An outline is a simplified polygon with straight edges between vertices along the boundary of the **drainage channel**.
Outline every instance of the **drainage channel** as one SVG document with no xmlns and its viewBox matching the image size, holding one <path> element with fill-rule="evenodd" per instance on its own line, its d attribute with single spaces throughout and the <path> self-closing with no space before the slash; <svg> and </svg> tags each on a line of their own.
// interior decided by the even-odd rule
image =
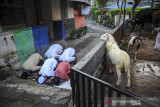
<svg viewBox="0 0 160 107">
<path fill-rule="evenodd" d="M 99 37 L 93 36 L 92 36 L 86 39 L 82 42 L 75 46 L 76 53 L 80 52 L 80 50 L 86 48 L 87 46 L 88 45 L 97 38 Z"/>
</svg>

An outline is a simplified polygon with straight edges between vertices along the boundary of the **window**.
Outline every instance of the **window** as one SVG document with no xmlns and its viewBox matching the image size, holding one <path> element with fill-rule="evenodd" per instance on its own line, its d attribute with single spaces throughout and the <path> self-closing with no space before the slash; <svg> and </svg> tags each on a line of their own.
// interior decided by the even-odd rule
<svg viewBox="0 0 160 107">
<path fill-rule="evenodd" d="M 0 20 L 1 26 L 12 25 L 22 24 L 26 23 L 25 15 L 24 11 L 23 2 L 22 0 L 2 0 L 0 3 Z"/>
</svg>

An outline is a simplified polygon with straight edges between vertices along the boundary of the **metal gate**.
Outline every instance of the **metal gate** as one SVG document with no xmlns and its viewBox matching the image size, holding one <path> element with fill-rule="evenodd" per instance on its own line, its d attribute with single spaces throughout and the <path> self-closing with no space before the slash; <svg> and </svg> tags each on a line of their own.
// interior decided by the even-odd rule
<svg viewBox="0 0 160 107">
<path fill-rule="evenodd" d="M 72 68 L 71 71 L 71 80 L 72 92 L 73 106 L 80 107 L 107 107 L 105 106 L 109 107 L 113 106 L 117 107 L 123 106 L 124 107 L 129 107 L 133 105 L 135 105 L 132 107 L 158 107 L 158 105 L 156 105 L 142 98 L 136 96 L 130 93 L 124 91 L 115 87 L 114 87 L 110 84 L 94 77 L 78 70 Z M 114 102 L 112 98 L 116 99 L 116 101 L 119 101 L 123 98 L 122 97 L 127 99 L 122 101 L 126 101 L 123 105 L 119 103 L 115 102 Z M 108 99 L 105 99 L 106 95 Z M 117 103 L 115 104 L 113 105 L 113 103 Z M 129 101 L 131 102 L 128 102 Z"/>
</svg>

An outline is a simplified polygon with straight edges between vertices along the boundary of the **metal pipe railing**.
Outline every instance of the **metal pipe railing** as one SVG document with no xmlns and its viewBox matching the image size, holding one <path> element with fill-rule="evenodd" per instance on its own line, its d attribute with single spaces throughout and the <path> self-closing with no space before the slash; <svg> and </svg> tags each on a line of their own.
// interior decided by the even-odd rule
<svg viewBox="0 0 160 107">
<path fill-rule="evenodd" d="M 121 98 L 122 95 L 125 95 L 128 99 L 128 97 L 136 100 L 140 100 L 142 104 L 145 104 L 145 107 L 158 107 L 158 105 L 152 103 L 142 98 L 136 96 L 132 94 L 115 87 L 108 83 L 101 80 L 90 75 L 80 71 L 73 68 L 71 68 L 71 81 L 72 91 L 73 105 L 76 105 L 76 107 L 92 107 L 93 104 L 95 106 L 93 107 L 97 107 L 98 105 L 98 104 L 102 106 L 100 107 L 104 107 L 105 88 L 106 87 L 108 88 L 108 92 L 107 90 L 108 96 L 110 98 L 112 97 Z M 99 88 L 100 88 L 100 95 L 100 99 L 97 98 L 99 97 L 98 94 Z M 113 91 L 117 92 L 116 93 L 116 96 L 113 96 Z M 110 106 L 112 106 L 112 103 L 111 103 L 107 105 Z M 127 107 L 130 105 L 128 104 L 129 105 L 124 105 Z M 116 106 L 120 106 L 118 103 Z M 97 85 L 100 84 L 100 87 Z M 93 84 L 93 88 L 92 86 Z M 93 99 L 92 97 L 93 95 Z M 99 101 L 100 100 L 102 101 Z"/>
</svg>

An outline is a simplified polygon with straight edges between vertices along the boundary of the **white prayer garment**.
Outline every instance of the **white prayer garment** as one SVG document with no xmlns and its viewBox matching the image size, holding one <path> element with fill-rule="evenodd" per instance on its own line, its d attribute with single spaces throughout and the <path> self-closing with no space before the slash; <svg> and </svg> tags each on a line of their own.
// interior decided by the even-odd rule
<svg viewBox="0 0 160 107">
<path fill-rule="evenodd" d="M 53 58 L 48 58 L 50 59 L 46 59 L 46 60 L 42 66 L 42 67 L 39 73 L 40 75 L 49 77 L 50 76 L 54 76 L 55 71 L 54 70 L 58 64 L 58 62 Z"/>
<path fill-rule="evenodd" d="M 75 54 L 75 49 L 71 48 L 66 48 L 68 49 L 65 49 L 61 56 L 59 58 L 60 61 L 64 61 L 71 62 L 75 60 L 75 57 L 73 57 Z"/>
<path fill-rule="evenodd" d="M 55 86 L 55 87 L 67 89 L 72 90 L 70 83 L 70 79 L 67 81 L 66 81 L 60 85 L 59 86 Z"/>
<path fill-rule="evenodd" d="M 61 53 L 62 53 L 63 47 L 61 45 L 57 44 L 52 44 L 54 45 L 51 45 L 47 51 L 46 50 L 45 57 L 50 58 L 59 58 Z"/>
<path fill-rule="evenodd" d="M 41 84 L 45 82 L 45 78 L 42 76 L 38 78 L 38 83 Z"/>
</svg>

